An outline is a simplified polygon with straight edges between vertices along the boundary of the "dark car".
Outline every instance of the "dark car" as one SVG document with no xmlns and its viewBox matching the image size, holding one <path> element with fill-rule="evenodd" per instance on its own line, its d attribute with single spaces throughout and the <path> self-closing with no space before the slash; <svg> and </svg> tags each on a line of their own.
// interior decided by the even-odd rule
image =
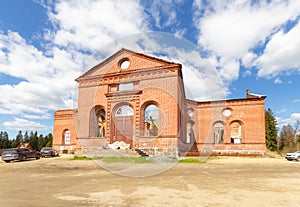
<svg viewBox="0 0 300 207">
<path fill-rule="evenodd" d="M 32 158 L 39 159 L 40 157 L 40 153 L 37 151 L 32 150 L 27 148 L 10 148 L 12 149 L 7 149 L 2 152 L 2 160 L 8 163 L 8 162 L 16 160 L 20 161 L 24 161 L 29 159 Z"/>
<path fill-rule="evenodd" d="M 50 147 L 43 147 L 40 152 L 42 157 L 52 157 L 59 156 L 59 154 L 54 148 Z"/>
</svg>

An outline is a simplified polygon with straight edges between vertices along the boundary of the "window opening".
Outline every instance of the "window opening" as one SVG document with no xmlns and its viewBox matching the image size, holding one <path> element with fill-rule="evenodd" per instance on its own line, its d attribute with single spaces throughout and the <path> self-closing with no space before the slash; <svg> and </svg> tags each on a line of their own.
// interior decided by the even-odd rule
<svg viewBox="0 0 300 207">
<path fill-rule="evenodd" d="M 133 116 L 133 111 L 131 107 L 127 105 L 122 105 L 122 106 L 118 108 L 115 114 L 115 116 Z"/>
<path fill-rule="evenodd" d="M 242 137 L 242 127 L 240 123 L 236 121 L 234 123 L 233 121 L 230 125 L 231 129 L 231 143 L 238 144 L 240 144 L 242 140 L 241 141 Z"/>
<path fill-rule="evenodd" d="M 64 143 L 65 145 L 69 145 L 70 143 L 70 131 L 68 130 L 66 130 L 64 134 Z"/>
<path fill-rule="evenodd" d="M 214 133 L 214 142 L 215 144 L 219 144 L 224 142 L 224 125 L 220 122 L 216 122 L 218 123 L 215 123 L 213 127 Z"/>
<path fill-rule="evenodd" d="M 123 84 L 119 84 L 118 87 L 118 91 L 122 91 L 131 90 L 133 89 L 133 83 L 121 83 Z"/>
<path fill-rule="evenodd" d="M 145 134 L 143 135 L 148 136 L 156 136 L 158 135 L 159 119 L 158 108 L 156 105 L 152 104 L 145 108 L 144 114 Z"/>
</svg>

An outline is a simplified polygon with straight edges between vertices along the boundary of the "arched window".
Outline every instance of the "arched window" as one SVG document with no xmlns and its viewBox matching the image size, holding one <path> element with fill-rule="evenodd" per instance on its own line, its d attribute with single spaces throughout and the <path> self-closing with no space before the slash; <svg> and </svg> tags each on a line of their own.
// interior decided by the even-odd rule
<svg viewBox="0 0 300 207">
<path fill-rule="evenodd" d="M 144 123 L 145 127 L 144 128 L 145 136 L 156 136 L 158 135 L 159 119 L 159 111 L 157 106 L 153 104 L 151 104 L 147 106 L 144 111 Z"/>
<path fill-rule="evenodd" d="M 105 137 L 106 122 L 105 121 L 105 110 L 103 109 L 99 109 L 101 110 L 96 111 L 97 127 L 96 136 L 99 137 Z"/>
<path fill-rule="evenodd" d="M 195 142 L 194 127 L 194 123 L 191 121 L 190 120 L 187 124 L 187 128 L 186 131 L 187 129 L 186 139 L 186 143 L 188 144 L 192 143 L 190 144 L 194 144 Z"/>
<path fill-rule="evenodd" d="M 230 124 L 231 130 L 231 143 L 238 144 L 242 143 L 242 125 L 237 121 L 235 121 Z"/>
<path fill-rule="evenodd" d="M 214 142 L 215 144 L 219 144 L 224 142 L 224 124 L 221 122 L 216 122 L 213 126 L 214 138 Z"/>
<path fill-rule="evenodd" d="M 130 106 L 126 105 L 121 105 L 123 106 L 120 106 L 117 110 L 115 114 L 115 116 L 133 116 L 134 112 L 133 114 L 133 110 Z"/>
<path fill-rule="evenodd" d="M 70 143 L 70 131 L 69 130 L 65 130 L 63 134 L 63 138 L 64 142 L 65 145 L 69 145 Z"/>
</svg>

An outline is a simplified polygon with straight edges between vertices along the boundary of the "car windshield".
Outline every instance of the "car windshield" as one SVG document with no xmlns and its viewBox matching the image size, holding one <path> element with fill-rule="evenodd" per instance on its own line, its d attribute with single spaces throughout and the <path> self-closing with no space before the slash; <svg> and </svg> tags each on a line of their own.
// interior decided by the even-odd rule
<svg viewBox="0 0 300 207">
<path fill-rule="evenodd" d="M 10 151 L 11 152 L 16 151 L 20 151 L 20 150 L 16 148 L 11 148 L 13 149 L 7 149 L 3 151 Z"/>
<path fill-rule="evenodd" d="M 42 148 L 42 150 L 51 150 L 53 148 L 49 147 L 46 147 Z"/>
<path fill-rule="evenodd" d="M 5 154 L 15 152 L 20 152 L 20 150 L 16 148 L 12 148 L 10 149 L 6 149 L 2 152 Z"/>
</svg>

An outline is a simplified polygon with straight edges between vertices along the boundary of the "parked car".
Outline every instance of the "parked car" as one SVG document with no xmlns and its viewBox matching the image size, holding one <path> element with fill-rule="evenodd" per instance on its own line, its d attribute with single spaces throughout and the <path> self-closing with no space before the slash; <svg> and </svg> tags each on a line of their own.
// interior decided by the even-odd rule
<svg viewBox="0 0 300 207">
<path fill-rule="evenodd" d="M 300 161 L 300 150 L 297 151 L 293 153 L 286 153 L 285 158 L 289 161 L 295 160 Z"/>
<path fill-rule="evenodd" d="M 50 147 L 43 147 L 40 152 L 42 157 L 54 157 L 59 156 L 59 153 L 54 148 Z"/>
<path fill-rule="evenodd" d="M 2 160 L 8 163 L 9 162 L 16 160 L 20 161 L 24 161 L 29 159 L 31 158 L 40 159 L 40 153 L 37 151 L 26 148 L 10 148 L 12 149 L 7 149 L 2 152 Z"/>
</svg>

